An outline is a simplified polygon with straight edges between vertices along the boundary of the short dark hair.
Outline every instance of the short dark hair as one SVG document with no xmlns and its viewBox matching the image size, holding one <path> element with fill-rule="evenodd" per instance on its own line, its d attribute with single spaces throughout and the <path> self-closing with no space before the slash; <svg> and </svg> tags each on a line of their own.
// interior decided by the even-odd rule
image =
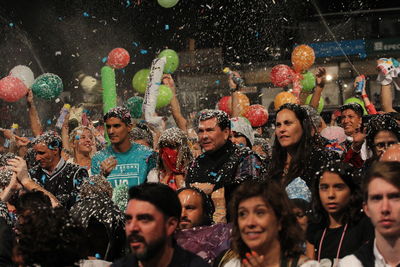
<svg viewBox="0 0 400 267">
<path fill-rule="evenodd" d="M 220 130 L 225 130 L 226 128 L 230 129 L 231 128 L 231 124 L 228 116 L 226 112 L 219 110 L 206 109 L 201 111 L 200 111 L 198 115 L 198 122 L 203 121 L 210 120 L 208 119 L 216 118 L 217 122 L 217 125 L 222 129 Z"/>
<path fill-rule="evenodd" d="M 364 112 L 363 108 L 360 104 L 356 103 L 350 103 L 343 105 L 340 108 L 341 113 L 342 112 L 348 109 L 350 109 L 354 111 L 360 118 L 362 117 Z"/>
<path fill-rule="evenodd" d="M 370 119 L 367 125 L 367 135 L 366 139 L 368 147 L 372 150 L 372 149 L 374 145 L 374 139 L 377 134 L 381 131 L 388 131 L 392 132 L 397 138 L 399 142 L 400 140 L 400 127 L 392 116 L 388 114 L 380 114 L 375 116 Z"/>
<path fill-rule="evenodd" d="M 368 174 L 363 184 L 364 200 L 366 203 L 368 199 L 368 187 L 372 180 L 376 178 L 378 178 L 382 179 L 391 184 L 397 188 L 400 189 L 400 162 L 379 161 L 379 162 L 374 163 L 370 169 Z"/>
<path fill-rule="evenodd" d="M 179 220 L 181 216 L 182 207 L 179 199 L 175 191 L 168 186 L 164 184 L 160 183 L 145 183 L 140 185 L 129 188 L 129 201 L 134 199 L 149 202 L 154 205 L 157 209 L 163 213 L 165 217 L 174 217 Z"/>
<path fill-rule="evenodd" d="M 51 206 L 51 202 L 49 197 L 42 192 L 40 191 L 32 190 L 34 191 L 24 193 L 24 194 L 19 197 L 15 205 L 17 213 L 20 214 L 28 210 L 33 210 L 39 208 L 50 208 Z"/>
<path fill-rule="evenodd" d="M 188 190 L 190 190 L 197 193 L 201 196 L 202 200 L 203 216 L 203 225 L 211 225 L 213 221 L 213 216 L 215 209 L 214 204 L 209 195 L 208 195 L 203 191 L 202 190 L 195 187 L 183 187 L 178 190 L 177 190 L 176 194 L 178 195 L 182 192 Z"/>
<path fill-rule="evenodd" d="M 103 117 L 105 123 L 109 118 L 115 118 L 119 119 L 127 125 L 132 125 L 132 122 L 131 115 L 128 109 L 127 109 L 123 107 L 117 107 L 110 109 Z"/>
</svg>

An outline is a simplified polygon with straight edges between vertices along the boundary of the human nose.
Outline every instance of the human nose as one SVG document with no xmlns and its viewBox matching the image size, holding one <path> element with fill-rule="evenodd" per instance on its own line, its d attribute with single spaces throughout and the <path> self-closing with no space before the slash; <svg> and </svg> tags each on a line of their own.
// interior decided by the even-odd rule
<svg viewBox="0 0 400 267">
<path fill-rule="evenodd" d="M 245 226 L 249 228 L 254 228 L 256 224 L 256 220 L 255 215 L 251 213 L 252 214 L 248 214 L 247 218 L 245 220 Z"/>
<path fill-rule="evenodd" d="M 329 188 L 328 191 L 328 198 L 331 199 L 335 199 L 335 190 L 333 188 Z"/>
<path fill-rule="evenodd" d="M 128 221 L 127 220 L 126 226 L 125 224 L 126 229 L 129 233 L 132 232 L 138 232 L 139 230 L 139 224 L 138 226 L 137 220 L 133 219 Z"/>
<path fill-rule="evenodd" d="M 388 198 L 383 198 L 381 204 L 381 212 L 384 216 L 385 215 L 389 214 L 391 209 L 390 202 Z"/>
</svg>

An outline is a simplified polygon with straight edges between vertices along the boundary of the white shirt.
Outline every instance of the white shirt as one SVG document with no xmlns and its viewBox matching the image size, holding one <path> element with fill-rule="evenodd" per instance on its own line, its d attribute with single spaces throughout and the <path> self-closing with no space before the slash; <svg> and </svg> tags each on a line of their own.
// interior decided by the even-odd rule
<svg viewBox="0 0 400 267">
<path fill-rule="evenodd" d="M 357 257 L 352 254 L 352 255 L 347 256 L 340 260 L 339 265 L 341 267 L 345 267 L 349 266 L 354 267 L 363 267 L 362 263 L 359 261 Z M 374 241 L 374 246 L 373 251 L 375 259 L 375 267 L 392 267 L 392 266 L 386 263 L 384 258 L 381 254 L 377 248 L 376 243 L 376 238 Z"/>
</svg>

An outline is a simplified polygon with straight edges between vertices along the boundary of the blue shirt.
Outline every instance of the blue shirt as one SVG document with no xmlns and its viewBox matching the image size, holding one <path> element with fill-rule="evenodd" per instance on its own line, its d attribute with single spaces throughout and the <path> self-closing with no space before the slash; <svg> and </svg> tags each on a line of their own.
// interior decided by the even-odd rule
<svg viewBox="0 0 400 267">
<path fill-rule="evenodd" d="M 135 186 L 144 183 L 150 170 L 156 166 L 156 153 L 147 147 L 136 143 L 133 143 L 128 151 L 121 153 L 116 152 L 109 146 L 95 154 L 92 159 L 91 170 L 93 175 L 100 174 L 100 166 L 102 161 L 112 156 L 116 158 L 117 162 L 116 167 L 112 170 L 107 179 L 111 184 L 113 188 L 114 188 L 121 184 L 125 184 L 129 187 Z"/>
</svg>

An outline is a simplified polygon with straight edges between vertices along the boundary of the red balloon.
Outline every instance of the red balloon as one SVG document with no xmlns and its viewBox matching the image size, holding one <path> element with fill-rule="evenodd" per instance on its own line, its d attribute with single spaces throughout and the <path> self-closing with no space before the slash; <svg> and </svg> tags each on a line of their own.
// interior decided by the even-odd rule
<svg viewBox="0 0 400 267">
<path fill-rule="evenodd" d="M 279 64 L 279 65 L 274 66 L 271 71 L 271 80 L 274 85 L 278 87 L 285 87 L 292 83 L 294 75 L 294 71 L 288 66 L 283 64 Z"/>
<path fill-rule="evenodd" d="M 257 104 L 255 105 L 253 105 L 249 106 L 245 114 L 244 115 L 250 122 L 252 127 L 259 127 L 265 124 L 268 120 L 268 112 L 265 108 L 264 106 Z"/>
<path fill-rule="evenodd" d="M 113 68 L 116 69 L 120 69 L 125 67 L 129 64 L 130 58 L 128 51 L 123 48 L 114 48 L 108 55 L 107 64 Z"/>
<path fill-rule="evenodd" d="M 7 76 L 0 80 L 0 98 L 8 102 L 16 102 L 27 94 L 28 90 L 25 84 L 18 78 L 11 76 Z"/>
<path fill-rule="evenodd" d="M 230 100 L 231 96 L 223 96 L 219 101 L 217 105 L 217 109 L 221 110 L 225 112 L 229 115 L 231 114 L 231 102 Z"/>
</svg>

